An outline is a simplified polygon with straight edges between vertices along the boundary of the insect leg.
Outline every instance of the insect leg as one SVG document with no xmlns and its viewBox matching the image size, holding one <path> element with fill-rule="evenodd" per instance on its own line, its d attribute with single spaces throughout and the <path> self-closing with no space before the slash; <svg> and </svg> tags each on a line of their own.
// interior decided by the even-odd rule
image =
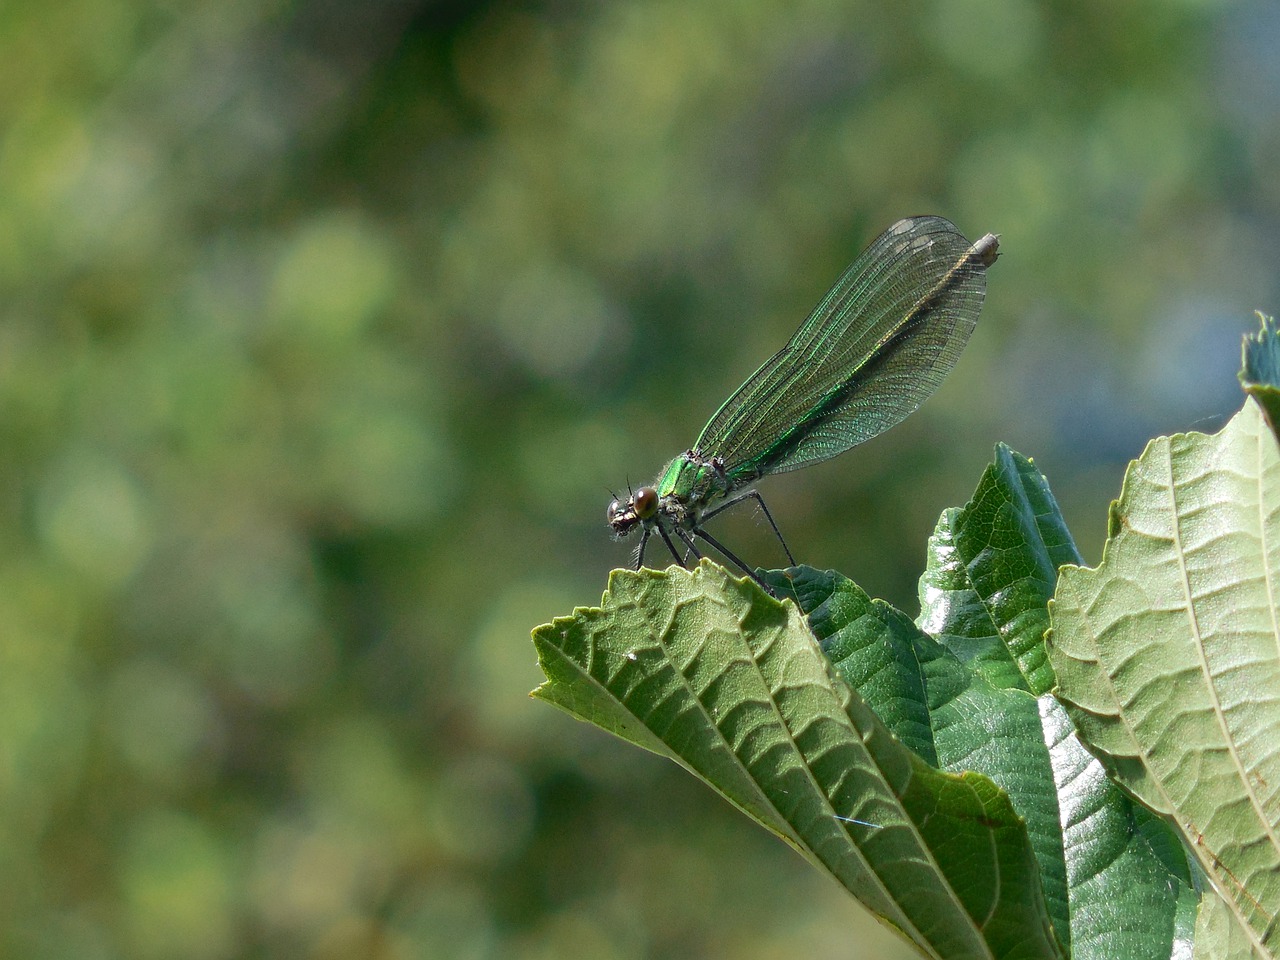
<svg viewBox="0 0 1280 960">
<path fill-rule="evenodd" d="M 791 566 L 795 566 L 796 562 L 777 525 L 759 493 L 754 490 L 750 490 L 727 501 L 714 509 L 703 514 L 701 518 L 704 522 L 729 508 L 749 499 L 755 499 L 764 514 L 785 552 Z"/>
<path fill-rule="evenodd" d="M 640 570 L 643 566 L 644 553 L 647 541 L 650 535 L 650 530 L 646 527 L 642 532 L 641 538 L 636 551 L 635 562 L 635 569 Z"/>
<path fill-rule="evenodd" d="M 685 566 L 684 562 L 681 558 L 665 529 L 660 524 L 657 529 L 678 564 L 683 567 Z"/>
<path fill-rule="evenodd" d="M 693 533 L 707 542 L 746 574 L 771 596 L 777 600 L 778 596 L 770 585 L 763 580 L 757 573 L 733 553 L 715 539 L 700 529 L 696 529 Z"/>
<path fill-rule="evenodd" d="M 697 548 L 689 536 L 677 528 L 675 532 L 677 536 L 685 545 L 688 549 L 686 560 L 690 554 L 697 560 L 702 559 L 702 554 Z M 671 543 L 668 539 L 668 544 L 670 547 Z M 682 567 L 685 561 L 681 561 Z M 674 553 L 674 547 L 672 549 Z"/>
</svg>

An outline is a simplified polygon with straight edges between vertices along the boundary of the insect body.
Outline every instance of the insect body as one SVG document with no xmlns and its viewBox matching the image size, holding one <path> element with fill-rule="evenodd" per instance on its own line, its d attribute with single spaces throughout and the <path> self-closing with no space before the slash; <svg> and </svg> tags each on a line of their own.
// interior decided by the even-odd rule
<svg viewBox="0 0 1280 960">
<path fill-rule="evenodd" d="M 619 538 L 641 529 L 635 568 L 642 566 L 647 539 L 657 532 L 678 562 L 682 562 L 677 540 L 689 556 L 701 557 L 696 540 L 704 540 L 763 586 L 756 572 L 704 530 L 703 523 L 723 510 L 752 498 L 759 504 L 793 565 L 795 561 L 754 484 L 769 474 L 789 471 L 834 457 L 899 423 L 930 396 L 955 364 L 979 316 L 985 293 L 986 272 L 998 256 L 998 236 L 988 233 L 972 245 L 947 219 L 928 216 L 900 220 L 883 233 L 854 261 L 784 347 L 762 365 L 715 413 L 692 448 L 672 460 L 655 482 L 609 504 L 606 519 Z"/>
</svg>

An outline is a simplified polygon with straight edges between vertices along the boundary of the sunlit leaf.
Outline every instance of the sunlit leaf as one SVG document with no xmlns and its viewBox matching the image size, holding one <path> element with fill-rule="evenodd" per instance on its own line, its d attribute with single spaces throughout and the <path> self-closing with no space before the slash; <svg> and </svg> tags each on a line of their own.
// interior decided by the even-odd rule
<svg viewBox="0 0 1280 960">
<path fill-rule="evenodd" d="M 1184 853 L 1168 827 L 1124 794 L 1079 742 L 1063 707 L 1046 691 L 1054 685 L 1043 642 L 1058 563 L 1078 557 L 1047 484 L 1031 462 L 1001 445 L 966 508 L 946 511 L 930 541 L 928 569 L 921 582 L 921 625 L 937 637 L 928 635 L 887 604 L 872 600 L 846 578 L 803 568 L 791 572 L 792 594 L 807 613 L 814 633 L 839 670 L 906 744 L 944 769 L 983 772 L 1003 788 L 1027 823 L 1049 910 L 1060 939 L 1076 958 L 1164 958 L 1183 955 L 1190 949 L 1197 902 Z"/>
<path fill-rule="evenodd" d="M 681 763 L 831 876 L 926 954 L 935 957 L 1062 957 L 1050 923 L 1025 825 L 1002 790 L 980 773 L 940 773 L 894 737 L 869 706 L 835 674 L 793 603 L 778 603 L 748 581 L 734 579 L 706 561 L 693 571 L 615 571 L 600 608 L 583 609 L 535 630 L 534 639 L 547 680 L 534 695 Z"/>
<path fill-rule="evenodd" d="M 1120 500 L 1113 505 L 1109 539 L 1099 568 L 1064 568 L 1052 610 L 1051 658 L 1063 697 L 1081 734 L 1129 791 L 1180 826 L 1187 845 L 1216 886 L 1237 929 L 1226 936 L 1221 912 L 1211 907 L 1202 922 L 1216 930 L 1219 943 L 1243 943 L 1260 956 L 1276 956 L 1280 935 L 1280 633 L 1280 452 L 1258 409 L 1250 402 L 1218 435 L 1182 434 L 1154 440 L 1128 470 Z"/>
</svg>

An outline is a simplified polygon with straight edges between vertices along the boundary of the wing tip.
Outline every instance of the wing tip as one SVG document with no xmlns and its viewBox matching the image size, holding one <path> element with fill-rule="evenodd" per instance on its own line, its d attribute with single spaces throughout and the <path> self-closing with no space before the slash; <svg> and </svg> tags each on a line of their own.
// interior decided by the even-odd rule
<svg viewBox="0 0 1280 960">
<path fill-rule="evenodd" d="M 999 234 L 987 233 L 972 245 L 969 255 L 985 267 L 990 267 L 999 256 Z"/>
</svg>

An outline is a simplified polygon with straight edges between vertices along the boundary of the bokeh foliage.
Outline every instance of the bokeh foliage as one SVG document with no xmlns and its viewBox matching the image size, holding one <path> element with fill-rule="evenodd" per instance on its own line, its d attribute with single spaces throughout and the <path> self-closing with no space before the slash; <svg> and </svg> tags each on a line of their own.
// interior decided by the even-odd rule
<svg viewBox="0 0 1280 960">
<path fill-rule="evenodd" d="M 744 375 L 781 343 L 862 244 L 898 216 L 929 211 L 1003 239 L 984 317 L 958 370 L 918 417 L 838 463 L 773 482 L 769 503 L 801 560 L 838 569 L 908 609 L 937 512 L 962 500 L 996 438 L 1024 449 L 1051 478 L 1087 560 L 1094 561 L 1123 465 L 1152 434 L 1231 413 L 1238 334 L 1278 297 L 1280 82 L 1273 56 L 1280 24 L 1266 2 L 954 0 L 894 4 L 644 0 L 626 3 L 12 1 L 0 9 L 0 644 L 0 953 L 37 957 L 641 957 L 864 956 L 888 943 L 792 856 L 667 765 L 628 752 L 524 699 L 537 677 L 526 630 L 598 590 L 626 552 L 604 534 L 605 487 L 649 480 Z M 767 535 L 744 520 L 728 527 L 745 554 L 775 564 Z"/>
</svg>

